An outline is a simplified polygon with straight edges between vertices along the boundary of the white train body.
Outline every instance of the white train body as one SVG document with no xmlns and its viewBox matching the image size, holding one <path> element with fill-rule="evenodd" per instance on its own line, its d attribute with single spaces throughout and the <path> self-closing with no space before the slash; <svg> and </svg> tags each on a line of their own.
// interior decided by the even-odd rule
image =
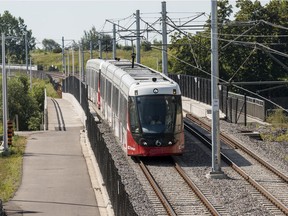
<svg viewBox="0 0 288 216">
<path fill-rule="evenodd" d="M 117 60 L 110 60 L 92 59 L 87 62 L 86 68 L 88 91 L 88 98 L 95 103 L 101 112 L 103 117 L 109 124 L 126 154 L 133 156 L 150 156 L 179 155 L 183 153 L 184 145 L 183 121 L 181 99 L 181 93 L 178 84 L 163 74 L 139 64 L 135 64 L 133 68 L 131 62 L 127 60 L 115 61 Z"/>
</svg>

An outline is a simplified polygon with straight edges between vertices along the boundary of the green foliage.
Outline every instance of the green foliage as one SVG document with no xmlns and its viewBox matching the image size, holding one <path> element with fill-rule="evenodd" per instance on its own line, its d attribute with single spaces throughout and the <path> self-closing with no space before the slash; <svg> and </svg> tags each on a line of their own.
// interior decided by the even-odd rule
<svg viewBox="0 0 288 216">
<path fill-rule="evenodd" d="M 147 41 L 145 41 L 141 43 L 142 50 L 144 51 L 148 51 L 152 50 L 151 43 Z"/>
<path fill-rule="evenodd" d="M 43 47 L 44 50 L 47 51 L 53 51 L 55 53 L 60 53 L 62 52 L 62 48 L 61 48 L 60 44 L 59 44 L 55 41 L 52 39 L 43 39 L 42 43 Z"/>
<path fill-rule="evenodd" d="M 41 113 L 43 109 L 45 81 L 41 81 L 35 82 L 32 86 L 32 90 L 29 89 L 29 84 L 27 76 L 17 76 L 8 80 L 8 87 L 7 85 L 8 93 L 7 97 L 8 99 L 8 103 L 9 119 L 14 119 L 16 115 L 18 115 L 19 123 L 19 130 L 39 130 L 41 122 Z M 2 102 L 2 93 L 0 97 Z M 2 81 L 0 85 L 2 87 Z M 2 105 L 1 107 L 1 113 L 2 111 Z"/>
<path fill-rule="evenodd" d="M 122 49 L 126 51 L 128 51 L 132 50 L 132 46 L 130 46 L 126 45 L 128 46 L 123 46 Z"/>
<path fill-rule="evenodd" d="M 21 181 L 22 165 L 22 157 L 24 153 L 26 141 L 26 138 L 22 137 L 16 135 L 16 136 L 13 137 L 13 144 L 11 148 L 10 146 L 10 150 L 9 154 L 6 154 L 0 155 L 0 199 L 1 199 L 5 202 L 9 200 L 12 197 L 19 186 Z"/>
<path fill-rule="evenodd" d="M 59 96 L 57 92 L 55 90 L 51 83 L 47 83 L 46 86 L 46 92 L 48 97 L 57 98 L 59 98 Z"/>
<path fill-rule="evenodd" d="M 84 35 L 79 43 L 81 43 L 84 50 L 90 50 L 90 43 L 92 43 L 92 49 L 98 49 L 99 47 L 99 41 L 98 43 L 99 38 L 99 34 L 96 30 L 95 26 L 92 26 L 91 30 L 87 31 L 84 31 Z M 101 34 L 101 41 L 103 50 L 111 51 L 112 49 L 112 38 L 111 36 L 107 34 L 103 34 L 102 36 Z"/>
<path fill-rule="evenodd" d="M 283 125 L 288 124 L 288 117 L 283 110 L 279 109 L 276 109 L 272 114 L 268 115 L 267 122 L 275 125 Z"/>
<path fill-rule="evenodd" d="M 284 1 L 272 0 L 263 6 L 260 1 L 244 0 L 238 0 L 236 6 L 238 8 L 233 21 L 231 18 L 232 8 L 229 4 L 228 0 L 218 0 L 218 18 L 219 54 L 219 74 L 222 79 L 238 82 L 245 81 L 259 81 L 282 80 L 287 78 L 287 72 L 284 65 L 279 64 L 279 60 L 287 66 L 287 58 L 283 56 L 271 53 L 271 49 L 284 53 L 288 53 L 288 38 L 280 35 L 287 35 L 288 1 Z M 210 73 L 211 69 L 211 34 L 210 19 L 209 17 L 205 30 L 194 35 L 183 35 L 179 33 L 174 34 L 171 38 L 171 45 L 168 52 L 177 58 L 170 58 L 169 60 L 172 64 L 172 73 L 188 74 L 196 76 L 206 77 L 207 75 L 199 70 L 198 67 Z M 267 86 L 259 85 L 253 86 L 244 86 L 254 92 L 263 88 L 267 88 Z M 272 26 L 259 20 L 263 20 L 272 23 Z M 180 61 L 181 60 L 188 62 L 190 66 Z M 285 28 L 279 28 L 275 25 L 283 26 Z"/>
<path fill-rule="evenodd" d="M 10 14 L 8 10 L 3 12 L 2 17 L 0 13 L 0 32 L 3 33 L 7 36 L 14 36 L 15 38 L 10 39 L 6 41 L 6 58 L 10 59 L 11 62 L 17 63 L 21 63 L 25 62 L 26 57 L 24 52 L 25 48 L 25 35 L 27 32 L 28 49 L 31 50 L 35 48 L 35 39 L 32 35 L 32 31 L 27 29 L 27 27 L 24 22 L 24 21 L 21 17 L 17 18 Z M 2 53 L 0 53 L 1 58 L 2 60 Z"/>
</svg>

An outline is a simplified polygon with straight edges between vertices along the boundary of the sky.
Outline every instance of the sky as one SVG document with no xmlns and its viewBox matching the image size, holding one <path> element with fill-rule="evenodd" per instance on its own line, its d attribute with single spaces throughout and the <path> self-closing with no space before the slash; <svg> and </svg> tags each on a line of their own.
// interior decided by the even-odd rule
<svg viewBox="0 0 288 216">
<path fill-rule="evenodd" d="M 83 35 L 85 31 L 89 31 L 94 25 L 97 31 L 112 31 L 112 24 L 105 20 L 113 21 L 122 26 L 129 25 L 134 21 L 131 17 L 136 10 L 140 10 L 140 15 L 146 22 L 154 22 L 157 18 L 161 16 L 161 1 L 153 0 L 141 1 L 143 0 L 123 1 L 108 0 L 104 1 L 99 0 L 81 1 L 51 1 L 37 0 L 39 1 L 12 0 L 6 1 L 0 0 L 0 14 L 7 10 L 15 17 L 21 17 L 29 30 L 32 30 L 32 34 L 36 39 L 37 46 L 39 47 L 43 39 L 52 39 L 61 44 L 62 36 L 67 41 L 75 40 L 77 43 Z M 196 16 L 200 12 L 204 12 L 209 15 L 211 11 L 211 0 L 194 0 L 178 1 L 166 0 L 167 16 L 182 17 Z M 199 22 L 207 19 L 207 15 L 198 18 Z M 269 0 L 260 0 L 265 4 Z M 231 4 L 235 3 L 235 0 L 230 0 Z"/>
</svg>

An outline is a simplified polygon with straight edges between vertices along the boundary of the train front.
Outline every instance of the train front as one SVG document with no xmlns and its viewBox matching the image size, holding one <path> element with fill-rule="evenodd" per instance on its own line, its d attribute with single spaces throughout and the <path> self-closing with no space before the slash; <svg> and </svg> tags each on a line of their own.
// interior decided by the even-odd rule
<svg viewBox="0 0 288 216">
<path fill-rule="evenodd" d="M 184 147 L 184 135 L 183 120 L 181 96 L 179 86 L 175 83 L 169 82 L 169 84 L 165 83 L 150 85 L 143 85 L 135 86 L 135 88 L 130 89 L 128 104 L 128 131 L 127 154 L 133 156 L 157 156 L 180 155 L 183 153 Z"/>
</svg>

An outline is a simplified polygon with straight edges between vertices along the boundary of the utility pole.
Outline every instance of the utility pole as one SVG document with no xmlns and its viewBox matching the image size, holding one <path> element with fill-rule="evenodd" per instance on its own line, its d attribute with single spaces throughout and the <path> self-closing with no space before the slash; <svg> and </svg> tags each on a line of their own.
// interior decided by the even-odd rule
<svg viewBox="0 0 288 216">
<path fill-rule="evenodd" d="M 102 37 L 100 33 L 98 36 L 99 53 L 99 58 L 102 59 Z"/>
<path fill-rule="evenodd" d="M 116 59 L 116 24 L 113 24 L 113 59 Z"/>
<path fill-rule="evenodd" d="M 28 75 L 28 45 L 27 32 L 25 34 L 25 49 L 26 63 L 26 72 Z"/>
<path fill-rule="evenodd" d="M 32 65 L 31 56 L 30 59 L 30 90 L 32 90 Z"/>
<path fill-rule="evenodd" d="M 5 36 L 3 32 L 2 35 L 2 94 L 3 112 L 3 138 L 4 148 L 4 152 L 8 150 L 8 146 L 7 139 L 8 141 L 7 126 L 7 81 L 5 61 Z"/>
<path fill-rule="evenodd" d="M 67 68 L 68 76 L 70 76 L 70 53 L 68 48 L 67 53 L 68 51 L 67 62 Z"/>
<path fill-rule="evenodd" d="M 140 11 L 138 10 L 136 10 L 136 62 L 139 63 L 140 63 L 140 54 L 141 56 L 140 52 L 141 50 L 140 37 Z"/>
<path fill-rule="evenodd" d="M 64 70 L 65 64 L 65 59 L 64 55 L 65 57 L 64 50 L 64 38 L 62 35 L 62 71 L 65 72 L 65 68 Z"/>
<path fill-rule="evenodd" d="M 84 58 L 85 60 L 83 45 L 82 47 L 82 59 L 81 63 L 82 69 L 81 68 L 82 76 L 82 81 L 86 83 L 85 78 L 85 72 L 84 74 L 85 70 L 84 65 L 85 67 L 84 62 Z M 86 87 L 86 84 L 85 85 Z"/>
<path fill-rule="evenodd" d="M 92 46 L 92 41 L 90 41 L 90 59 L 94 58 L 93 57 L 93 56 L 92 49 L 93 51 Z"/>
<path fill-rule="evenodd" d="M 168 75 L 168 66 L 167 49 L 167 31 L 166 20 L 167 20 L 166 13 L 167 15 L 166 8 L 166 3 L 164 0 L 162 3 L 162 73 L 166 75 Z"/>
<path fill-rule="evenodd" d="M 82 69 L 81 64 L 81 60 L 82 62 L 81 57 L 81 44 L 79 44 L 79 102 L 81 106 L 82 102 L 81 89 L 81 85 L 82 81 L 81 83 L 82 74 L 81 69 Z"/>
<path fill-rule="evenodd" d="M 75 71 L 74 58 L 74 49 L 72 46 L 72 73 L 74 77 L 75 75 Z"/>
<path fill-rule="evenodd" d="M 219 79 L 218 53 L 218 39 L 217 16 L 217 0 L 211 0 L 211 57 L 211 84 L 212 106 L 212 171 L 206 175 L 209 178 L 224 178 L 225 176 L 221 169 L 220 144 L 219 136 L 220 132 L 219 117 L 219 91 L 218 87 Z"/>
</svg>

